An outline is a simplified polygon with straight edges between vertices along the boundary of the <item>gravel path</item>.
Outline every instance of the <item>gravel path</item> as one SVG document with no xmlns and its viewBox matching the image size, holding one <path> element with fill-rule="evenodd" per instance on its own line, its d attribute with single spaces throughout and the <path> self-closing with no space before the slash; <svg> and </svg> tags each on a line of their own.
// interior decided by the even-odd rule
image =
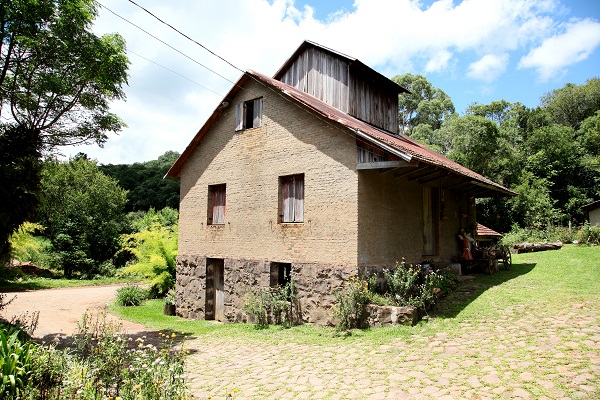
<svg viewBox="0 0 600 400">
<path fill-rule="evenodd" d="M 44 341 L 62 340 L 76 332 L 76 324 L 87 310 L 95 311 L 102 309 L 115 299 L 116 291 L 123 284 L 92 286 L 16 292 L 7 293 L 7 299 L 17 296 L 3 312 L 3 317 L 10 320 L 11 316 L 16 316 L 26 312 L 30 313 L 39 311 L 38 325 L 33 336 Z M 139 333 L 147 330 L 143 326 L 126 321 L 122 321 L 124 329 L 129 333 Z M 116 316 L 109 316 L 116 321 Z"/>
</svg>

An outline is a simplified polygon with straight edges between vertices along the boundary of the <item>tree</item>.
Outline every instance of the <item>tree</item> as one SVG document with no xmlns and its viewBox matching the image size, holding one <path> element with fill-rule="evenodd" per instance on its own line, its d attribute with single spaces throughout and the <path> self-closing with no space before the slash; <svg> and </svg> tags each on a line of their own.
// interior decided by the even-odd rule
<svg viewBox="0 0 600 400">
<path fill-rule="evenodd" d="M 444 119 L 455 112 L 454 106 L 449 96 L 440 89 L 436 88 L 422 75 L 414 75 L 408 73 L 391 78 L 394 82 L 409 90 L 411 93 L 403 93 L 399 95 L 399 110 L 400 132 L 410 135 L 414 127 L 420 124 L 428 124 L 432 130 L 439 129 Z"/>
<path fill-rule="evenodd" d="M 557 215 L 557 211 L 554 207 L 555 202 L 551 197 L 549 188 L 550 184 L 546 179 L 536 177 L 532 172 L 524 171 L 520 178 L 519 183 L 513 188 L 519 195 L 508 200 L 513 212 L 516 216 L 515 220 L 520 222 L 523 227 L 545 227 L 556 220 Z"/>
<path fill-rule="evenodd" d="M 541 99 L 542 106 L 549 114 L 554 123 L 570 127 L 576 130 L 585 119 L 595 114 L 600 108 L 600 78 L 595 77 L 590 79 L 584 85 L 577 85 L 569 83 L 562 88 L 554 90 L 544 95 Z"/>
<path fill-rule="evenodd" d="M 8 238 L 24 220 L 30 217 L 35 206 L 38 202 L 38 197 L 41 168 L 39 145 L 40 137 L 29 130 L 18 126 L 0 126 L 0 242 L 0 266 L 4 254 L 8 255 L 9 251 Z"/>
<path fill-rule="evenodd" d="M 81 272 L 89 275 L 94 273 L 104 261 L 110 260 L 120 247 L 119 235 L 125 232 L 127 225 L 124 210 L 126 199 L 126 191 L 120 188 L 115 180 L 103 174 L 98 168 L 96 162 L 81 158 L 75 158 L 67 162 L 51 161 L 45 162 L 42 174 L 42 183 L 41 202 L 39 210 L 39 222 L 46 227 L 45 233 L 51 241 L 58 256 L 58 264 L 62 265 L 66 276 L 71 276 L 73 272 Z"/>
<path fill-rule="evenodd" d="M 107 132 L 118 132 L 124 124 L 118 117 L 109 111 L 109 101 L 126 97 L 121 87 L 127 80 L 128 61 L 125 52 L 125 43 L 118 34 L 96 36 L 90 30 L 97 12 L 94 0 L 0 0 L 0 115 L 2 122 L 2 139 L 0 143 L 0 153 L 9 154 L 14 153 L 11 144 L 20 136 L 27 136 L 34 146 L 28 149 L 25 159 L 20 160 L 17 152 L 11 155 L 12 162 L 0 171 L 4 189 L 16 198 L 28 195 L 31 200 L 35 200 L 36 176 L 29 176 L 31 185 L 26 188 L 18 184 L 10 185 L 19 173 L 19 165 L 31 162 L 31 156 L 37 154 L 38 160 L 43 152 L 52 152 L 57 146 L 90 143 L 103 144 L 107 139 Z M 2 209 L 0 219 L 0 250 L 5 250 L 7 234 L 15 230 L 36 205 L 36 201 L 29 201 L 22 205 L 26 212 Z"/>
<path fill-rule="evenodd" d="M 501 136 L 495 123 L 484 117 L 468 115 L 462 117 L 455 115 L 445 120 L 441 128 L 433 133 L 432 142 L 437 145 L 446 156 L 464 166 L 493 180 L 502 169 L 507 148 L 506 142 Z"/>
<path fill-rule="evenodd" d="M 584 153 L 583 165 L 588 168 L 600 173 L 600 109 L 594 115 L 587 118 L 583 121 L 577 133 L 577 137 L 581 147 L 583 149 Z M 600 187 L 596 195 L 600 196 Z"/>
</svg>

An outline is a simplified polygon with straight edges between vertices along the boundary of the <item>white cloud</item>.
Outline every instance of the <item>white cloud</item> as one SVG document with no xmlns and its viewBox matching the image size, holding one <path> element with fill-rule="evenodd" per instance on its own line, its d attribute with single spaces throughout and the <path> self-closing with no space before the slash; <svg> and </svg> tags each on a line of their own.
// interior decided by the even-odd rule
<svg viewBox="0 0 600 400">
<path fill-rule="evenodd" d="M 591 53 L 600 45 L 600 23 L 589 19 L 567 23 L 565 32 L 545 39 L 540 46 L 532 50 L 519 61 L 519 68 L 533 68 L 537 70 L 541 81 L 546 81 L 555 76 L 564 73 L 566 68 L 588 58 Z"/>
<path fill-rule="evenodd" d="M 471 78 L 487 82 L 491 82 L 498 78 L 506 69 L 509 59 L 509 54 L 489 54 L 484 56 L 480 59 L 470 64 L 468 68 L 467 76 Z"/>
<path fill-rule="evenodd" d="M 441 50 L 435 54 L 430 58 L 425 67 L 425 72 L 437 72 L 446 68 L 449 62 L 452 57 L 452 53 L 447 50 Z"/>
<path fill-rule="evenodd" d="M 407 72 L 434 72 L 443 74 L 470 62 L 467 73 L 470 78 L 491 82 L 507 69 L 510 58 L 519 59 L 519 52 L 538 43 L 543 43 L 520 61 L 521 68 L 537 68 L 544 77 L 585 58 L 598 44 L 597 22 L 572 23 L 563 34 L 556 34 L 558 0 L 439 0 L 426 7 L 416 0 L 346 0 L 326 21 L 316 20 L 313 11 L 321 6 L 317 0 L 308 0 L 311 6 L 296 7 L 293 0 L 248 0 L 233 2 L 219 2 L 211 0 L 179 0 L 175 2 L 144 0 L 143 6 L 241 69 L 250 69 L 273 75 L 305 38 L 345 53 L 390 76 Z M 191 139 L 241 73 L 199 46 L 184 38 L 132 4 L 121 0 L 99 0 L 103 4 L 188 55 L 193 61 L 169 48 L 106 10 L 102 10 L 94 29 L 99 33 L 119 31 L 126 40 L 128 49 L 221 94 L 216 95 L 135 55 L 131 55 L 130 82 L 126 90 L 128 103 L 116 103 L 113 110 L 129 125 L 118 138 L 111 138 L 105 149 L 83 148 L 102 162 L 130 162 L 151 160 L 168 150 L 183 151 Z M 74 154 L 83 149 L 73 148 L 64 151 Z M 559 60 L 550 60 L 546 53 L 558 56 Z M 217 76 L 205 68 L 212 70 L 228 79 Z"/>
</svg>

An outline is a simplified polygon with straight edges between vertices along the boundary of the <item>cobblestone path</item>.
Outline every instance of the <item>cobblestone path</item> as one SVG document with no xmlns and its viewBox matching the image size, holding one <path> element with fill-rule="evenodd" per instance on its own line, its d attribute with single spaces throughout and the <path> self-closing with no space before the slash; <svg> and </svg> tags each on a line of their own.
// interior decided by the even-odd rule
<svg viewBox="0 0 600 400">
<path fill-rule="evenodd" d="M 559 309 L 549 309 L 543 304 L 522 304 L 498 311 L 498 318 L 459 323 L 447 331 L 437 329 L 434 335 L 423 329 L 405 339 L 390 338 L 383 344 L 374 344 L 356 338 L 325 340 L 326 344 L 273 343 L 268 341 L 203 338 L 187 343 L 185 347 L 197 351 L 190 359 L 191 384 L 196 398 L 273 399 L 591 399 L 600 399 L 600 302 L 562 303 Z"/>
</svg>

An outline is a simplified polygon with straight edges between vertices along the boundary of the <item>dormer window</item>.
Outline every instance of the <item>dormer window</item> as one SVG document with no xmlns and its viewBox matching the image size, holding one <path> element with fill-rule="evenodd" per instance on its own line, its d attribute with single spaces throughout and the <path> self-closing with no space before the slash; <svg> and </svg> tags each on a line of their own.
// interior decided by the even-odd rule
<svg viewBox="0 0 600 400">
<path fill-rule="evenodd" d="M 262 126 L 262 107 L 263 97 L 243 102 L 236 105 L 236 131 L 247 129 L 257 128 Z"/>
</svg>

